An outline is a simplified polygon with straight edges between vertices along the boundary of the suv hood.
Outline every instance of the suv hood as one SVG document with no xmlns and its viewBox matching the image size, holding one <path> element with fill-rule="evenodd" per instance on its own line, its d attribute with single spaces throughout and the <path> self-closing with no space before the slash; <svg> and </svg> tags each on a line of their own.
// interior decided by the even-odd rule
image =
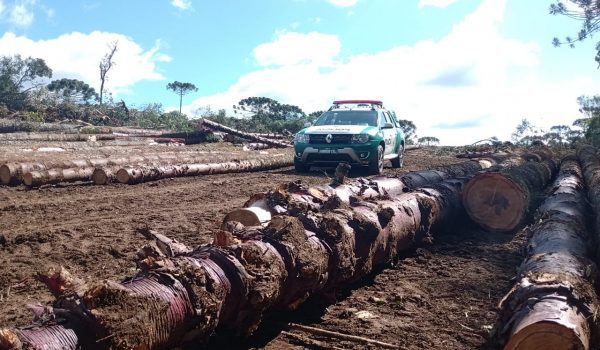
<svg viewBox="0 0 600 350">
<path fill-rule="evenodd" d="M 304 134 L 321 134 L 325 133 L 346 134 L 360 134 L 375 133 L 377 130 L 377 128 L 372 126 L 348 125 L 323 125 L 319 126 L 312 126 L 306 129 L 305 130 Z"/>
</svg>

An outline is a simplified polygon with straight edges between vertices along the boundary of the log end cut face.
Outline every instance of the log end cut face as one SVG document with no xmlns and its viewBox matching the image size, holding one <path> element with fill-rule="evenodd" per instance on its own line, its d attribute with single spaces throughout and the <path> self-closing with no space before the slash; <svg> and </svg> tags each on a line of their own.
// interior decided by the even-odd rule
<svg viewBox="0 0 600 350">
<path fill-rule="evenodd" d="M 463 193 L 463 201 L 465 209 L 472 220 L 488 230 L 508 232 L 516 229 L 523 219 L 526 214 L 528 206 L 528 201 L 524 191 L 519 184 L 500 173 L 484 173 L 473 178 L 466 186 Z"/>
<path fill-rule="evenodd" d="M 14 170 L 10 168 L 12 167 L 8 164 L 4 164 L 0 166 L 0 184 L 7 185 L 11 183 L 12 178 L 12 174 Z"/>
<path fill-rule="evenodd" d="M 549 350 L 563 350 L 567 349 L 578 350 L 588 350 L 587 344 L 582 344 L 581 338 L 577 335 L 574 329 L 568 328 L 560 324 L 552 322 L 539 322 L 527 326 L 519 330 L 517 334 L 513 335 L 505 346 L 503 350 L 528 350 L 532 349 Z"/>
</svg>

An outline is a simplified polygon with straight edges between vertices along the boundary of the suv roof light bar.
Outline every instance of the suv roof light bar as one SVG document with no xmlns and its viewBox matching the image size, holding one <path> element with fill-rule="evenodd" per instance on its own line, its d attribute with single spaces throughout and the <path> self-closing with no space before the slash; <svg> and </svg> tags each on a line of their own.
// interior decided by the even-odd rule
<svg viewBox="0 0 600 350">
<path fill-rule="evenodd" d="M 379 100 L 336 100 L 332 103 L 335 105 L 346 104 L 362 104 L 360 103 L 375 105 L 379 106 L 383 106 L 383 102 Z"/>
</svg>

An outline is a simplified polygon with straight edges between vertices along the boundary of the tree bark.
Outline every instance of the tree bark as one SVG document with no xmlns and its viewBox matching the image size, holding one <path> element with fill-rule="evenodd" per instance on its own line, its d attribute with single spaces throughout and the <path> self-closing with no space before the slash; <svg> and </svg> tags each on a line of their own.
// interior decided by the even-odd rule
<svg viewBox="0 0 600 350">
<path fill-rule="evenodd" d="M 91 167 L 80 167 L 76 168 L 58 169 L 53 169 L 41 171 L 34 171 L 23 174 L 23 182 L 25 186 L 32 187 L 38 187 L 43 185 L 52 184 L 81 181 L 90 181 L 95 168 Z"/>
<path fill-rule="evenodd" d="M 358 200 L 349 205 L 339 203 L 319 212 L 293 217 L 285 214 L 274 217 L 266 228 L 244 227 L 239 224 L 229 225 L 228 230 L 216 233 L 215 245 L 201 247 L 191 252 L 173 256 L 152 247 L 146 247 L 139 263 L 141 270 L 136 276 L 119 284 L 104 281 L 86 286 L 60 273 L 51 274 L 42 279 L 57 296 L 51 323 L 34 328 L 0 330 L 0 350 L 8 349 L 7 343 L 14 349 L 42 349 L 44 345 L 54 349 L 72 349 L 72 334 L 77 336 L 76 346 L 83 346 L 86 341 L 103 349 L 116 348 L 155 349 L 172 347 L 189 341 L 202 342 L 219 326 L 235 330 L 240 335 L 252 334 L 266 312 L 283 308 L 295 308 L 309 296 L 326 293 L 367 275 L 374 267 L 388 262 L 401 251 L 422 240 L 437 225 L 442 225 L 455 217 L 461 207 L 460 192 L 465 180 L 450 180 L 429 188 L 375 201 Z M 54 337 L 43 338 L 51 326 Z M 295 208 L 282 207 L 286 214 Z"/>
<path fill-rule="evenodd" d="M 244 139 L 259 143 L 269 144 L 273 147 L 280 148 L 287 148 L 293 146 L 289 143 L 283 142 L 262 137 L 258 136 L 255 136 L 255 134 L 245 132 L 231 128 L 204 118 L 205 119 L 201 119 L 201 125 L 210 129 L 227 133 L 233 135 L 237 136 Z"/>
<path fill-rule="evenodd" d="M 473 221 L 488 230 L 504 232 L 513 231 L 519 227 L 531 212 L 537 201 L 536 195 L 540 193 L 556 172 L 556 165 L 552 160 L 540 162 L 528 162 L 523 165 L 494 172 L 486 172 L 473 177 L 466 185 L 463 194 L 463 204 L 467 213 Z"/>
<path fill-rule="evenodd" d="M 597 277 L 596 265 L 592 260 L 592 250 L 589 244 L 591 237 L 586 228 L 586 221 L 589 214 L 589 207 L 585 199 L 581 168 L 576 158 L 569 156 L 564 159 L 550 194 L 536 212 L 536 223 L 532 228 L 527 247 L 527 257 L 519 267 L 517 282 L 513 288 L 503 299 L 500 304 L 502 312 L 500 337 L 506 342 L 504 349 L 589 349 L 591 339 L 598 334 L 597 324 L 598 302 L 593 284 Z"/>
<path fill-rule="evenodd" d="M 276 156 L 217 163 L 195 163 L 171 165 L 145 166 L 124 167 L 118 170 L 116 174 L 116 178 L 120 183 L 129 184 L 134 184 L 161 179 L 176 177 L 205 175 L 210 174 L 220 174 L 250 171 L 258 171 L 274 169 L 282 167 L 291 166 L 293 163 L 289 156 Z"/>
<path fill-rule="evenodd" d="M 405 173 L 397 178 L 379 177 L 364 179 L 347 180 L 345 184 L 333 184 L 313 186 L 309 188 L 296 183 L 287 184 L 286 190 L 289 198 L 282 198 L 279 188 L 264 194 L 255 195 L 240 208 L 235 209 L 227 214 L 223 222 L 224 226 L 230 221 L 237 221 L 247 226 L 266 225 L 272 216 L 280 212 L 278 206 L 281 201 L 295 203 L 296 211 L 317 211 L 330 202 L 340 201 L 349 204 L 353 198 L 372 199 L 395 195 L 438 183 L 447 179 L 472 176 L 476 173 L 482 171 L 510 168 L 524 163 L 524 158 L 520 155 L 498 154 L 477 160 L 472 160 L 431 169 Z"/>
</svg>

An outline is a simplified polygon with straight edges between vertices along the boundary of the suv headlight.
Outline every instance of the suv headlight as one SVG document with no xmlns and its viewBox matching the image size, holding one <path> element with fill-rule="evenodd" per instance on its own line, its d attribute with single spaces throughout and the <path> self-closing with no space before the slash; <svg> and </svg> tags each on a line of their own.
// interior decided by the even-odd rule
<svg viewBox="0 0 600 350">
<path fill-rule="evenodd" d="M 367 134 L 355 134 L 357 135 L 352 135 L 352 140 L 351 138 L 352 143 L 367 143 L 365 142 L 369 141 L 369 135 Z"/>
<path fill-rule="evenodd" d="M 298 143 L 309 143 L 309 141 L 310 139 L 308 134 L 296 134 L 294 141 Z"/>
</svg>

